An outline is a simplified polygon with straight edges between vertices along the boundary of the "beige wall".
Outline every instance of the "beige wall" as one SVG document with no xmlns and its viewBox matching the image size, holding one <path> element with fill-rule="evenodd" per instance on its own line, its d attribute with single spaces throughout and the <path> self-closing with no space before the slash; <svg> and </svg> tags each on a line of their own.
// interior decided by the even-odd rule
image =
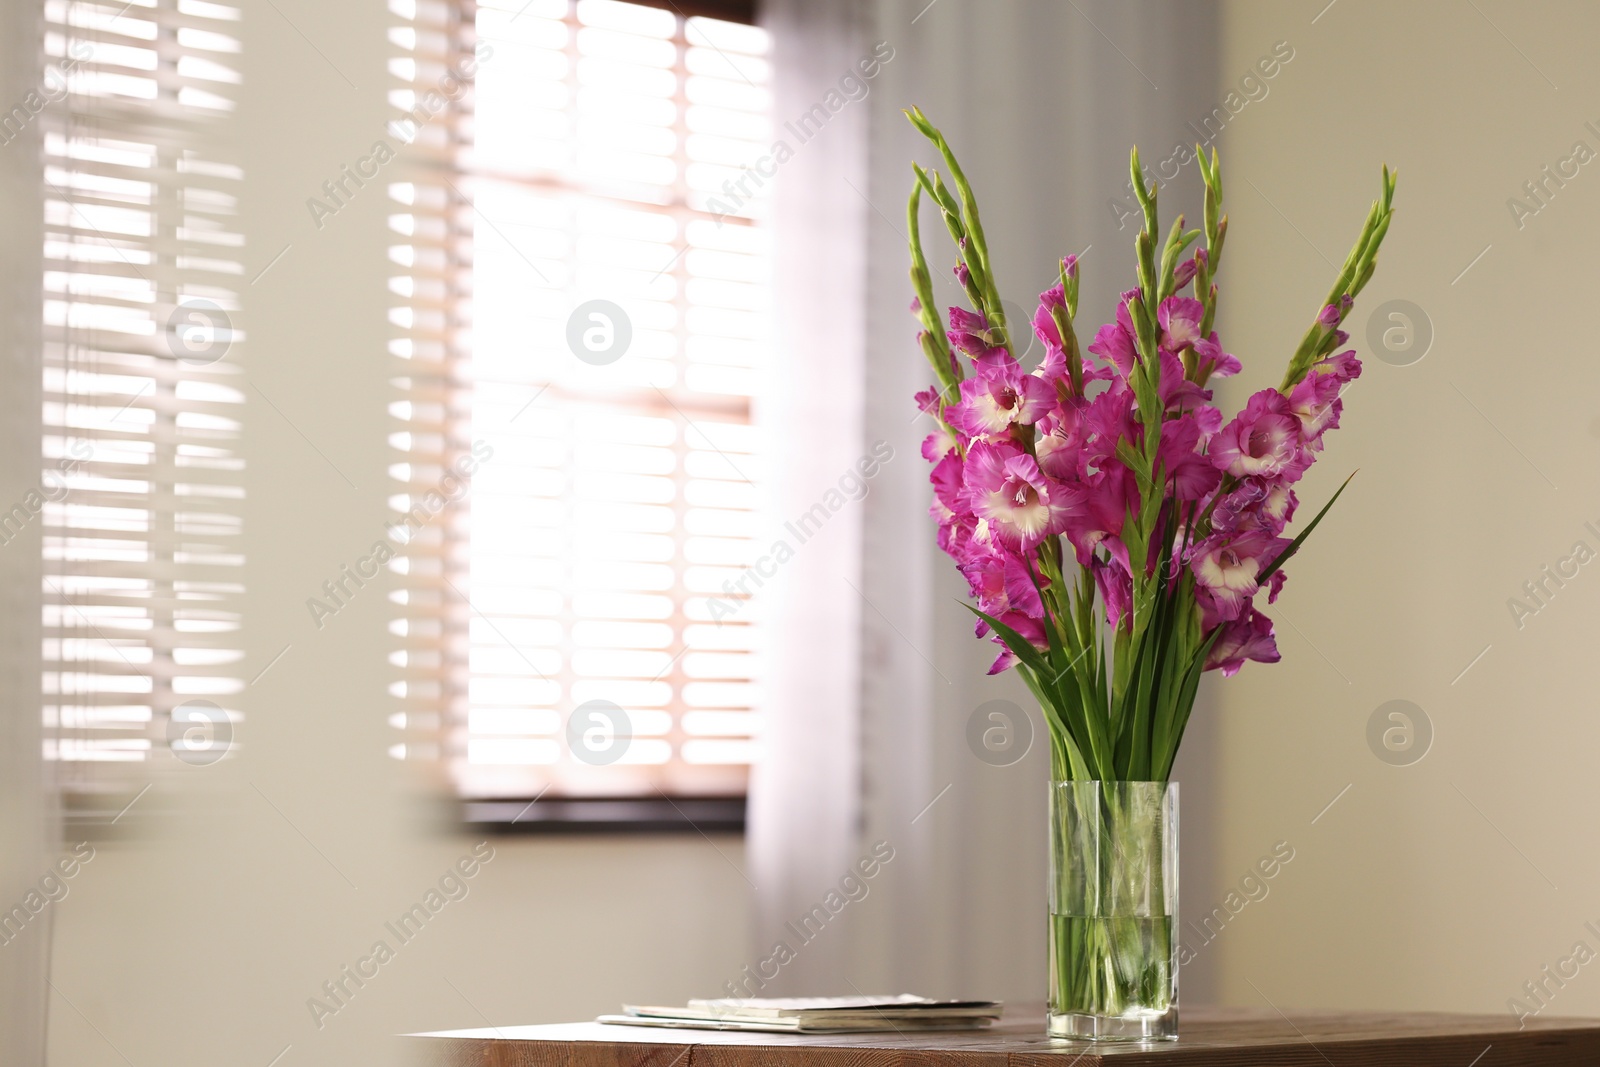
<svg viewBox="0 0 1600 1067">
<path fill-rule="evenodd" d="M 361 887 L 353 891 L 271 813 L 261 820 L 250 797 L 237 797 L 236 819 L 168 813 L 169 840 L 99 850 L 57 906 L 53 982 L 82 1014 L 57 996 L 52 1005 L 50 1063 L 73 1067 L 133 1064 L 255 1063 L 262 1067 L 289 1044 L 283 1064 L 393 1063 L 383 1052 L 389 1035 L 414 1031 L 590 1018 L 626 1000 L 680 1002 L 735 977 L 745 962 L 744 884 L 704 839 L 493 840 L 495 857 L 469 882 L 467 897 L 449 904 L 320 1030 L 304 1002 L 381 937 L 396 942 L 383 928 L 431 888 L 445 869 L 479 843 L 466 837 L 411 841 L 397 847 L 387 876 L 347 857 L 360 830 L 335 817 L 307 819 L 301 826 Z M 251 829 L 248 854 L 218 855 L 241 825 Z M 719 838 L 716 845 L 735 863 L 743 861 L 739 840 Z"/>
<path fill-rule="evenodd" d="M 100 848 L 56 910 L 50 1062 L 66 1067 L 124 1064 L 268 1063 L 289 1044 L 281 1066 L 388 1062 L 387 1035 L 417 1030 L 590 1017 L 627 999 L 681 999 L 719 986 L 746 962 L 741 841 L 700 837 L 495 840 L 496 856 L 432 922 L 319 1030 L 305 1002 L 344 966 L 355 962 L 476 840 L 431 835 L 414 816 L 387 746 L 393 742 L 384 593 L 369 587 L 317 632 L 304 599 L 381 535 L 386 511 L 385 194 L 372 185 L 317 232 L 304 205 L 323 180 L 367 149 L 384 128 L 385 6 L 378 0 L 341 4 L 246 2 L 243 102 L 247 279 L 292 247 L 250 290 L 242 324 L 250 339 L 233 352 L 250 381 L 243 450 L 251 472 L 246 515 L 246 677 L 292 647 L 244 696 L 239 757 L 159 782 L 129 815 L 135 835 Z"/>
<path fill-rule="evenodd" d="M 1506 1011 L 1506 1001 L 1583 939 L 1595 950 L 1600 861 L 1593 848 L 1596 636 L 1600 631 L 1600 567 L 1588 566 L 1519 631 L 1506 602 L 1581 539 L 1600 551 L 1600 467 L 1599 375 L 1589 321 L 1596 281 L 1593 234 L 1600 230 L 1600 162 L 1586 165 L 1519 231 L 1506 200 L 1582 142 L 1600 151 L 1600 136 L 1583 124 L 1600 116 L 1600 74 L 1592 63 L 1600 11 L 1585 3 L 1383 3 L 1306 3 L 1226 3 L 1222 75 L 1237 77 L 1276 40 L 1292 41 L 1297 58 L 1230 126 L 1223 141 L 1231 223 L 1224 274 L 1223 338 L 1246 362 L 1249 389 L 1272 382 L 1329 283 L 1356 232 L 1384 160 L 1400 169 L 1397 215 L 1378 272 L 1352 320 L 1365 370 L 1324 459 L 1304 483 L 1302 513 L 1319 506 L 1351 469 L 1362 472 L 1295 564 L 1278 616 L 1282 665 L 1248 668 L 1221 691 L 1221 878 L 1242 873 L 1277 840 L 1291 841 L 1297 857 L 1217 940 L 1224 1000 L 1335 1007 Z M 1421 762 L 1399 768 L 1377 760 L 1364 737 L 1369 714 L 1391 698 L 1417 703 L 1434 726 L 1433 748 Z M 1424 308 L 1436 337 L 1422 362 L 1401 368 L 1371 358 L 1365 330 L 1374 307 L 1397 298 Z M 1549 1014 L 1600 1013 L 1600 976 L 1586 967 L 1555 996 Z M 1349 791 L 1312 826 L 1312 819 L 1349 784 Z"/>
</svg>

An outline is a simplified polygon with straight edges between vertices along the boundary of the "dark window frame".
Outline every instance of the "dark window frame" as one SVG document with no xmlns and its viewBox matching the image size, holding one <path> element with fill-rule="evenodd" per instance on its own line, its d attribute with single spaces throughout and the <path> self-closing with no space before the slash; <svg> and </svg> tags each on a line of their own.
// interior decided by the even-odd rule
<svg viewBox="0 0 1600 1067">
<path fill-rule="evenodd" d="M 475 799 L 460 801 L 459 823 L 468 828 L 498 835 L 604 835 L 627 834 L 743 834 L 746 824 L 746 798 L 742 796 L 708 797 L 673 797 L 658 796 L 617 798 Z"/>
<path fill-rule="evenodd" d="M 715 18 L 723 21 L 755 24 L 757 20 L 757 9 L 755 0 L 675 0 L 627 0 L 641 5 L 669 10 L 686 18 L 699 17 Z"/>
</svg>

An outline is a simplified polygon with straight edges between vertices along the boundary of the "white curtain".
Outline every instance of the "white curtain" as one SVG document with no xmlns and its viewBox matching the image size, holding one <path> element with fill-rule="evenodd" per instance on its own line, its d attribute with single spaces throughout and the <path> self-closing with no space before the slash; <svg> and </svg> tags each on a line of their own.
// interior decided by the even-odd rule
<svg viewBox="0 0 1600 1067">
<path fill-rule="evenodd" d="M 944 131 L 977 191 L 1004 298 L 1028 316 L 1064 252 L 1083 253 L 1083 315 L 1102 322 L 1131 278 L 1133 223 L 1120 231 L 1110 200 L 1125 195 L 1128 148 L 1136 142 L 1148 163 L 1163 160 L 1220 101 L 1212 7 L 1167 0 L 1115 3 L 1104 0 L 876 0 L 868 4 L 767 0 L 765 18 L 776 36 L 778 122 L 804 111 L 864 53 L 893 49 L 861 102 L 850 104 L 778 174 L 780 379 L 793 390 L 791 415 L 817 401 L 827 415 L 816 423 L 787 423 L 776 440 L 779 484 L 786 495 L 813 491 L 790 482 L 797 470 L 822 479 L 879 440 L 894 449 L 862 503 L 837 517 L 830 548 L 791 563 L 772 625 L 768 750 L 751 803 L 750 855 L 757 894 L 755 945 L 763 951 L 876 841 L 887 841 L 895 854 L 860 903 L 852 903 L 785 968 L 772 988 L 793 991 L 912 991 L 1038 1001 L 1044 993 L 1045 744 L 1041 736 L 1021 761 L 1003 768 L 980 761 L 966 745 L 967 721 L 980 704 L 1005 699 L 1026 710 L 1037 736 L 1044 724 L 1016 678 L 984 676 L 996 649 L 974 639 L 962 581 L 935 546 L 921 441 L 930 428 L 910 400 L 933 379 L 915 343 L 907 277 L 905 205 L 912 159 L 933 164 L 933 153 L 899 113 L 915 103 Z M 1195 830 L 1205 827 L 1209 747 L 1205 709 L 1198 710 L 1183 764 L 1186 886 L 1208 881 Z M 948 236 L 925 204 L 922 231 L 940 300 L 957 301 Z M 1198 181 L 1192 166 L 1161 194 L 1164 216 L 1199 215 Z M 1204 975 L 1185 973 L 1186 996 L 1204 995 Z"/>
<path fill-rule="evenodd" d="M 867 292 L 866 277 L 870 206 L 845 183 L 866 184 L 869 108 L 844 96 L 827 97 L 867 49 L 866 7 L 849 0 L 780 0 L 765 7 L 764 20 L 774 39 L 776 138 L 788 149 L 775 173 L 776 308 L 774 357 L 757 412 L 774 489 L 766 504 L 772 536 L 788 548 L 761 591 L 759 609 L 770 626 L 764 671 L 767 753 L 751 783 L 747 853 L 758 902 L 754 945 L 764 954 L 856 861 L 861 822 L 860 756 L 861 626 L 865 606 L 860 595 L 863 505 L 854 486 L 869 483 L 857 465 L 870 450 L 863 428 Z M 776 988 L 826 988 L 846 966 L 844 938 L 818 937 L 785 966 Z"/>
<path fill-rule="evenodd" d="M 40 530 L 42 515 L 19 527 L 13 519 L 0 546 L 0 739 L 0 916 L 26 901 L 54 858 L 55 831 L 41 756 L 40 683 Z M 41 487 L 41 432 L 40 322 L 42 226 L 40 140 L 37 117 L 17 130 L 12 118 L 0 158 L 0 331 L 0 513 L 3 519 Z M 51 907 L 45 907 L 20 930 L 7 931 L 8 943 L 0 944 L 0 1063 L 29 1067 L 44 1063 Z M 0 4 L 0 97 L 6 109 L 23 102 L 40 87 L 41 4 Z"/>
</svg>

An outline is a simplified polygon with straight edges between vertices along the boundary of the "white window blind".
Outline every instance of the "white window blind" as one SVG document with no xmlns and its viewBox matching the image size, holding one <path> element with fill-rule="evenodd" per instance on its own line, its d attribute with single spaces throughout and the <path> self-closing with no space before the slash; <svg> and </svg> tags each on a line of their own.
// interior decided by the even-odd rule
<svg viewBox="0 0 1600 1067">
<path fill-rule="evenodd" d="M 769 261 L 761 185 L 747 174 L 771 146 L 766 33 L 752 26 L 612 0 L 494 0 L 476 5 L 397 1 L 396 103 L 423 164 L 413 180 L 395 185 L 396 354 L 403 358 L 398 512 L 413 511 L 453 466 L 465 460 L 472 483 L 426 524 L 413 521 L 400 633 L 406 755 L 438 753 L 464 797 L 741 796 L 758 733 L 752 656 L 758 631 L 744 570 L 754 562 L 756 495 L 763 469 L 751 424 L 752 377 L 767 353 Z M 472 66 L 474 85 L 451 96 L 448 74 Z M 429 91 L 450 105 L 429 113 Z"/>
<path fill-rule="evenodd" d="M 232 109 L 231 88 L 237 84 L 237 8 L 200 0 L 139 0 L 99 3 L 47 0 L 45 105 L 29 120 L 41 123 L 45 152 L 43 471 L 37 509 L 28 500 L 6 517 L 8 538 L 19 523 L 40 523 L 43 547 L 45 757 L 54 762 L 70 813 L 93 819 L 122 810 L 158 768 L 210 763 L 228 751 L 235 715 L 229 701 L 241 689 L 239 641 L 241 463 L 236 450 L 243 396 L 239 369 L 226 355 L 242 336 L 230 326 L 241 285 L 242 240 L 233 219 L 240 172 L 210 145 L 212 125 Z"/>
</svg>

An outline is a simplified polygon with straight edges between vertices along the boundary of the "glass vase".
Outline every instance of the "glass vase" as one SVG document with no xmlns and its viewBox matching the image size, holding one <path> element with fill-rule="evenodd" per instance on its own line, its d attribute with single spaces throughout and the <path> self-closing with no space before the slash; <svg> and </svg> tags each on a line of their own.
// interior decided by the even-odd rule
<svg viewBox="0 0 1600 1067">
<path fill-rule="evenodd" d="M 1177 1036 L 1178 792 L 1177 783 L 1066 781 L 1052 783 L 1050 798 L 1050 976 L 1048 1030 L 1051 1037 L 1081 1040 L 1175 1040 Z"/>
</svg>

